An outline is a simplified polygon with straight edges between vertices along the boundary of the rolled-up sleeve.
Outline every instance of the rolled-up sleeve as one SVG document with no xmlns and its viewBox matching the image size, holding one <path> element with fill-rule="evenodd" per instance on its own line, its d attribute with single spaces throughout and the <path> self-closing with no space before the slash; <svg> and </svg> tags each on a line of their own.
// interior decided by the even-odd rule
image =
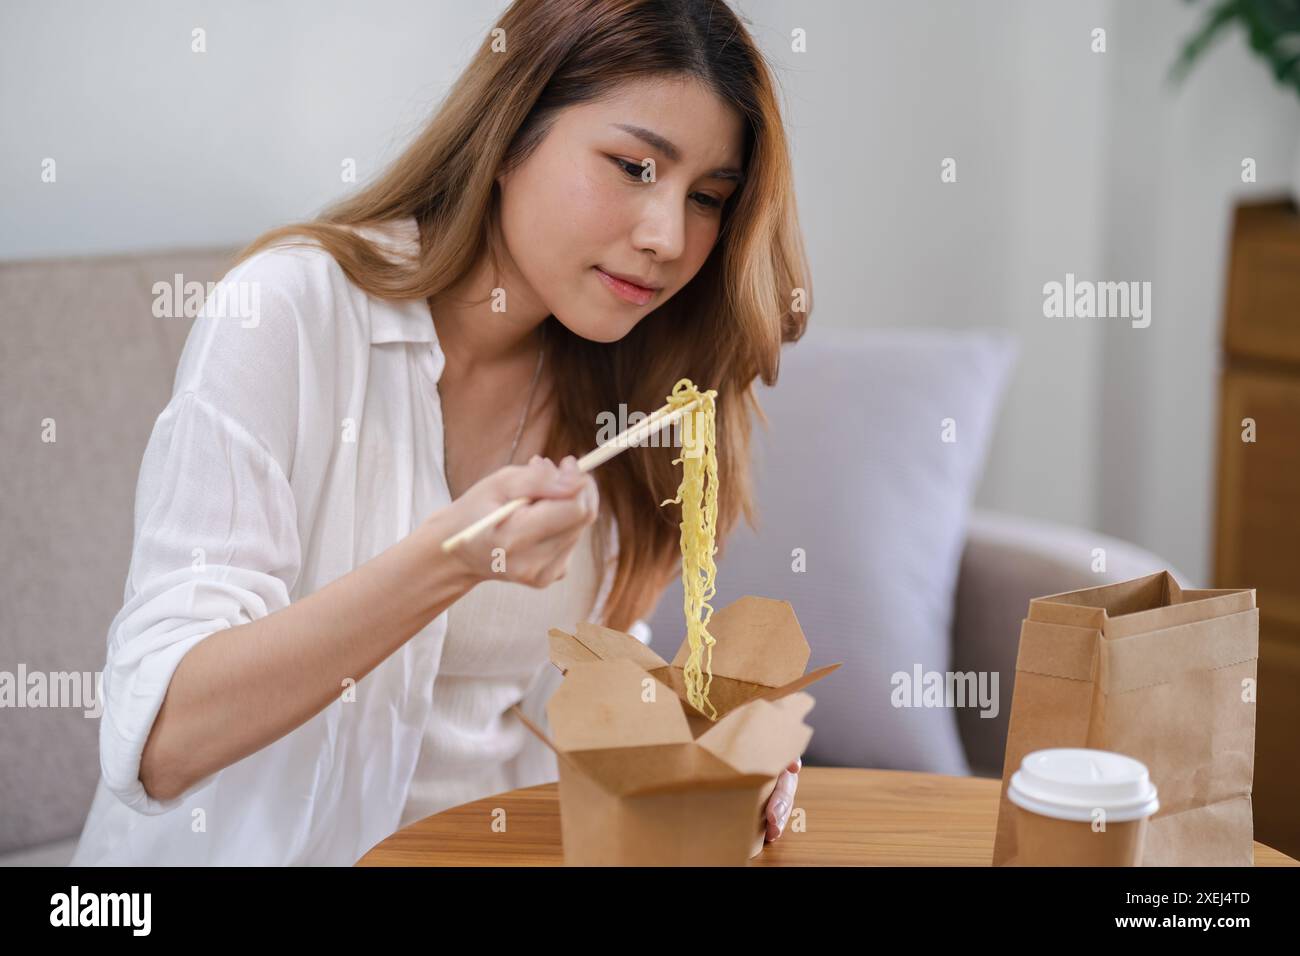
<svg viewBox="0 0 1300 956">
<path fill-rule="evenodd" d="M 215 778 L 211 774 L 171 800 L 158 800 L 146 792 L 139 778 L 141 756 L 175 670 L 186 653 L 211 633 L 261 618 L 288 605 L 302 562 L 295 501 L 283 461 L 271 450 L 278 437 L 265 431 L 261 422 L 238 417 L 222 396 L 243 389 L 242 401 L 259 400 L 271 404 L 266 421 L 282 420 L 297 379 L 292 349 L 236 369 L 240 355 L 264 349 L 277 333 L 270 327 L 260 339 L 249 330 L 216 329 L 201 317 L 191 331 L 174 395 L 156 421 L 143 457 L 136 491 L 135 533 L 123 605 L 109 626 L 103 684 L 104 704 L 100 728 L 100 760 L 104 783 L 123 803 L 147 815 L 170 811 Z M 274 380 L 254 380 L 269 373 Z"/>
</svg>

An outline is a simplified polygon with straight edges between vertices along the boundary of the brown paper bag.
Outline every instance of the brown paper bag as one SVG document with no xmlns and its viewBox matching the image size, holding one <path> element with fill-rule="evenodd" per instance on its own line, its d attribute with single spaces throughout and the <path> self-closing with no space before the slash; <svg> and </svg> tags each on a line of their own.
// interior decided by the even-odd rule
<svg viewBox="0 0 1300 956">
<path fill-rule="evenodd" d="M 1158 790 L 1160 809 L 1149 821 L 1143 866 L 1253 865 L 1252 792 L 1255 726 L 1254 690 L 1258 656 L 1258 615 L 1254 589 L 1181 589 L 1172 575 L 1165 571 L 1128 581 L 1033 599 L 1021 631 L 992 865 L 1015 864 L 1017 807 L 1006 797 L 1010 778 L 1030 751 L 1059 747 L 1084 747 L 1119 752 L 1144 762 Z"/>
</svg>

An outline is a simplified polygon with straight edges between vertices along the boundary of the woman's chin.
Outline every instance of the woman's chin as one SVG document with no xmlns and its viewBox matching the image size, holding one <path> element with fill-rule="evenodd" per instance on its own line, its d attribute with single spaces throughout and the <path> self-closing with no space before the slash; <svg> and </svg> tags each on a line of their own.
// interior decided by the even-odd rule
<svg viewBox="0 0 1300 956">
<path fill-rule="evenodd" d="M 636 325 L 636 321 L 616 320 L 605 317 L 590 320 L 583 318 L 567 318 L 555 312 L 556 319 L 574 334 L 589 341 L 605 344 L 616 342 L 625 337 Z"/>
</svg>

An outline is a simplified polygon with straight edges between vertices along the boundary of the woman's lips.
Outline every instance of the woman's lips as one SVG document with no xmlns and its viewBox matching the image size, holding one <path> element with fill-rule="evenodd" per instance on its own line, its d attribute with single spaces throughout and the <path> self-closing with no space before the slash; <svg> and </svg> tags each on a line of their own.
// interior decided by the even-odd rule
<svg viewBox="0 0 1300 956">
<path fill-rule="evenodd" d="M 599 266 L 594 268 L 602 282 L 617 296 L 627 302 L 637 305 L 645 305 L 652 299 L 656 291 L 618 279 L 604 272 Z"/>
</svg>

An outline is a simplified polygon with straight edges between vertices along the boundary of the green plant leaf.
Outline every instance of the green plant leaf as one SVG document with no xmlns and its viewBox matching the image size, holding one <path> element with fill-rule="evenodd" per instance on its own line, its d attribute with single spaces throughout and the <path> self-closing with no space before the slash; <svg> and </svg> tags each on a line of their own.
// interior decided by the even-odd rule
<svg viewBox="0 0 1300 956">
<path fill-rule="evenodd" d="M 1183 80 L 1194 63 L 1198 62 L 1210 44 L 1236 22 L 1245 29 L 1248 45 L 1270 68 L 1276 81 L 1289 86 L 1300 95 L 1300 0 L 1220 0 L 1209 12 L 1198 30 L 1184 45 L 1170 72 L 1170 78 L 1175 81 Z"/>
<path fill-rule="evenodd" d="M 1198 32 L 1186 42 L 1171 72 L 1174 79 L 1180 81 L 1215 39 L 1220 36 L 1225 28 L 1241 16 L 1242 0 L 1223 0 L 1212 10 Z"/>
</svg>

